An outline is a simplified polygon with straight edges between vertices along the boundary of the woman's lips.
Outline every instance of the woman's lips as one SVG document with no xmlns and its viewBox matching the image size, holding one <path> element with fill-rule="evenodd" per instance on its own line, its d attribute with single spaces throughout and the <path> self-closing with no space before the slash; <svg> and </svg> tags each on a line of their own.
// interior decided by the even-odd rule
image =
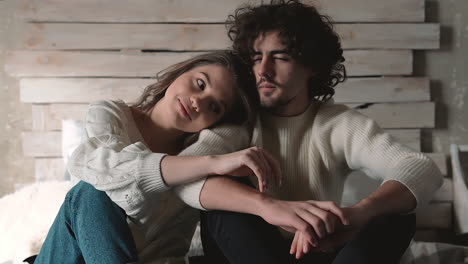
<svg viewBox="0 0 468 264">
<path fill-rule="evenodd" d="M 180 99 L 178 99 L 181 110 L 183 115 L 189 119 L 189 120 L 193 120 L 192 119 L 187 109 Z"/>
</svg>

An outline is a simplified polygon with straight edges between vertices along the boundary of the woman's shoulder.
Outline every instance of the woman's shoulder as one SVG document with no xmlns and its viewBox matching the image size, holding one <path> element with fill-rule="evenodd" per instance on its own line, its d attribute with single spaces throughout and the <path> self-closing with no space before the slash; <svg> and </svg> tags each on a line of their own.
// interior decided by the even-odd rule
<svg viewBox="0 0 468 264">
<path fill-rule="evenodd" d="M 91 115 L 99 119 L 106 118 L 112 119 L 114 118 L 118 119 L 122 119 L 130 110 L 129 106 L 121 100 L 101 100 L 90 103 L 88 110 L 88 116 Z"/>
</svg>

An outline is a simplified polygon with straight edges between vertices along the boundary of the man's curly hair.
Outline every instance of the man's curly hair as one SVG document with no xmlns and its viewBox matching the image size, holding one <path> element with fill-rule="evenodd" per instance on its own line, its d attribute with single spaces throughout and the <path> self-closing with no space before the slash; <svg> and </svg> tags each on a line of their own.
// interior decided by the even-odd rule
<svg viewBox="0 0 468 264">
<path fill-rule="evenodd" d="M 334 88 L 337 84 L 346 80 L 346 70 L 343 64 L 345 60 L 339 37 L 334 30 L 331 19 L 325 15 L 321 15 L 315 7 L 303 4 L 296 0 L 272 0 L 270 4 L 264 4 L 257 6 L 245 5 L 235 10 L 234 14 L 230 15 L 227 20 L 228 34 L 233 43 L 233 49 L 239 53 L 245 60 L 251 62 L 254 41 L 260 34 L 270 31 L 278 31 L 286 45 L 289 53 L 293 58 L 306 67 L 310 68 L 316 73 L 309 83 L 311 97 L 323 101 L 330 99 L 334 94 Z"/>
</svg>

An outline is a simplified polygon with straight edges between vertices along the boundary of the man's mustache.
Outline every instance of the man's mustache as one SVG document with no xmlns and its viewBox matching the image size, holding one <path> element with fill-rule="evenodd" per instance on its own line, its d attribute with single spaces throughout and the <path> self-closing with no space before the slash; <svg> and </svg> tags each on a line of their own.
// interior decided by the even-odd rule
<svg viewBox="0 0 468 264">
<path fill-rule="evenodd" d="M 262 85 L 269 84 L 276 86 L 277 86 L 279 85 L 272 80 L 266 79 L 267 78 L 262 78 L 261 80 L 257 82 L 257 88 L 261 87 Z"/>
</svg>

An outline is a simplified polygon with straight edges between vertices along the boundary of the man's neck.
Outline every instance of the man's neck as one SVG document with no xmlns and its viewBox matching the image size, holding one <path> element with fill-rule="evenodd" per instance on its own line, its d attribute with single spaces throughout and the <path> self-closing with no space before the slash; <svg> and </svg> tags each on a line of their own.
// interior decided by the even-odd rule
<svg viewBox="0 0 468 264">
<path fill-rule="evenodd" d="M 303 113 L 307 110 L 311 103 L 311 101 L 308 96 L 304 98 L 294 98 L 290 100 L 289 101 L 279 105 L 268 109 L 266 110 L 269 112 L 273 115 L 283 117 L 289 117 L 301 115 Z"/>
</svg>

